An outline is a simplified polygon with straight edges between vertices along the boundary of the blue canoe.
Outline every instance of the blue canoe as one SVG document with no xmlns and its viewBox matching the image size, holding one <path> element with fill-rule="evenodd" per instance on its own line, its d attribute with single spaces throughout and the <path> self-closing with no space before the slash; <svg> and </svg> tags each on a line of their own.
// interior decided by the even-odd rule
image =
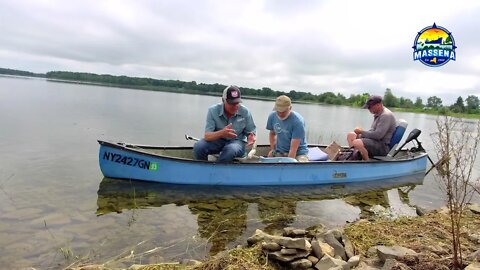
<svg viewBox="0 0 480 270">
<path fill-rule="evenodd" d="M 243 160 L 227 163 L 194 160 L 192 147 L 152 146 L 128 144 L 103 141 L 99 140 L 100 147 L 99 154 L 99 160 L 101 171 L 105 177 L 148 181 L 177 184 L 212 185 L 245 186 L 266 185 L 301 185 L 347 183 L 387 179 L 425 173 L 428 155 L 423 151 L 399 150 L 394 157 L 387 157 L 376 160 L 366 161 L 312 161 L 304 163 L 298 162 L 285 162 L 271 163 L 261 159 Z M 265 156 L 269 149 L 269 145 L 257 146 L 257 153 Z M 326 148 L 322 145 L 311 145 L 310 147 Z"/>
</svg>

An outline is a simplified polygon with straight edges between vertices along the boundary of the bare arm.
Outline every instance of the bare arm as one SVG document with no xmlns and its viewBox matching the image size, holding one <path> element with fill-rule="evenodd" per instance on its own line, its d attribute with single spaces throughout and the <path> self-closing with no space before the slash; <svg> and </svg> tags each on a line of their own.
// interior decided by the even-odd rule
<svg viewBox="0 0 480 270">
<path fill-rule="evenodd" d="M 274 131 L 272 130 L 270 130 L 269 135 L 270 150 L 268 155 L 269 157 L 273 156 L 273 152 L 275 152 L 276 140 L 276 135 Z"/>
<path fill-rule="evenodd" d="M 301 140 L 302 139 L 292 139 L 290 144 L 290 148 L 289 152 L 288 157 L 295 158 L 296 158 L 298 148 L 300 144 Z"/>
</svg>

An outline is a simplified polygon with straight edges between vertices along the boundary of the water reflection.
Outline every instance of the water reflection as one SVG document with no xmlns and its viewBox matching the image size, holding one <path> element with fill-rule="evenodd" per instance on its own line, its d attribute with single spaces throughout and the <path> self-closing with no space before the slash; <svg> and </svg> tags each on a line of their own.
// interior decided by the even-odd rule
<svg viewBox="0 0 480 270">
<path fill-rule="evenodd" d="M 390 180 L 340 185 L 335 185 L 256 187 L 238 187 L 175 185 L 136 181 L 121 180 L 105 178 L 101 181 L 98 192 L 97 207 L 96 214 L 100 216 L 112 213 L 120 213 L 126 210 L 132 210 L 132 217 L 131 222 L 135 222 L 135 209 L 159 207 L 170 204 L 178 206 L 187 206 L 191 213 L 197 217 L 198 235 L 207 241 L 211 246 L 209 250 L 210 256 L 225 249 L 232 243 L 236 242 L 241 236 L 245 237 L 245 232 L 260 228 L 270 233 L 275 233 L 287 226 L 298 225 L 312 226 L 324 221 L 329 222 L 335 220 L 342 224 L 363 217 L 367 217 L 371 214 L 370 207 L 376 205 L 381 205 L 386 208 L 397 208 L 403 204 L 408 204 L 408 193 L 423 182 L 423 174 Z M 298 224 L 300 212 L 306 212 L 312 221 Z M 392 200 L 392 194 L 396 195 L 397 200 Z M 326 224 L 331 226 L 341 224 Z M 322 219 L 322 214 L 327 216 Z"/>
</svg>

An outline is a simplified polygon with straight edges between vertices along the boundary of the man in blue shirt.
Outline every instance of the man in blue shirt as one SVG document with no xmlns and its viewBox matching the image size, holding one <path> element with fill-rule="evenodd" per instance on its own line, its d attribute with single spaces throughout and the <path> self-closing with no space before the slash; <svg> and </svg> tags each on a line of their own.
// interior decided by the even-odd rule
<svg viewBox="0 0 480 270">
<path fill-rule="evenodd" d="M 271 149 L 268 155 L 270 157 L 278 156 L 279 157 L 289 157 L 294 158 L 301 162 L 308 162 L 308 156 L 307 158 L 308 151 L 306 139 L 305 125 L 303 117 L 298 113 L 292 110 L 291 99 L 283 94 L 282 96 L 277 97 L 275 104 L 274 111 L 269 115 L 266 128 L 270 130 L 269 137 L 270 147 Z"/>
<path fill-rule="evenodd" d="M 243 157 L 245 154 L 245 144 L 252 145 L 256 139 L 255 133 L 256 129 L 251 113 L 245 106 L 241 105 L 241 92 L 237 86 L 227 86 L 223 92 L 222 98 L 222 102 L 209 107 L 207 115 L 204 138 L 194 144 L 194 155 L 197 160 L 208 160 L 208 155 L 215 154 L 220 154 L 218 158 L 218 162 L 229 162 L 238 157 Z"/>
</svg>

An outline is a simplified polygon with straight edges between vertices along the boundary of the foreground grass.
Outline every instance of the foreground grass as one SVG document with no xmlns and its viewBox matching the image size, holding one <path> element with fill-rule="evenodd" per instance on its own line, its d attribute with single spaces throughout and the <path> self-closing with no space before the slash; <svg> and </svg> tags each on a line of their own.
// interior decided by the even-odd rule
<svg viewBox="0 0 480 270">
<path fill-rule="evenodd" d="M 256 246 L 249 248 L 240 248 L 234 249 L 222 255 L 205 262 L 200 265 L 193 268 L 195 270 L 228 270 L 241 269 L 264 270 L 268 270 L 279 269 L 269 263 L 265 256 L 262 252 L 261 247 Z"/>
<path fill-rule="evenodd" d="M 451 247 L 450 220 L 447 214 L 439 212 L 433 212 L 424 216 L 411 218 L 401 218 L 394 220 L 388 220 L 380 219 L 371 221 L 363 220 L 345 226 L 345 233 L 351 241 L 355 249 L 355 253 L 367 258 L 372 254 L 368 254 L 368 249 L 377 245 L 398 245 L 412 249 L 424 255 L 420 261 L 415 262 L 417 267 L 410 265 L 414 269 L 439 269 L 444 266 L 448 267 L 450 261 Z M 245 248 L 238 248 L 223 252 L 196 266 L 189 266 L 177 264 L 155 264 L 142 266 L 136 270 L 232 270 L 236 269 L 267 270 L 283 269 L 281 265 L 269 261 L 259 246 Z M 476 234 L 480 231 L 480 215 L 467 211 L 463 219 L 462 233 L 461 237 L 462 245 L 462 252 L 464 257 L 479 249 L 478 243 L 468 239 L 467 235 Z M 74 270 L 82 269 L 82 267 L 75 267 Z"/>
<path fill-rule="evenodd" d="M 258 245 L 250 248 L 237 248 L 220 254 L 196 266 L 187 266 L 176 264 L 177 265 L 169 264 L 155 264 L 143 266 L 136 270 L 234 270 L 238 269 L 253 270 L 271 270 L 280 269 L 280 266 L 274 266 L 269 263 Z"/>
<path fill-rule="evenodd" d="M 446 252 L 451 253 L 451 244 L 450 221 L 448 215 L 441 213 L 433 212 L 421 217 L 407 218 L 402 218 L 392 221 L 383 220 L 358 222 L 346 227 L 345 232 L 354 244 L 357 253 L 365 255 L 370 247 L 377 245 L 398 245 L 413 249 L 418 252 L 424 252 L 430 247 L 439 247 L 444 248 Z M 480 216 L 468 211 L 463 219 L 463 225 L 461 238 L 464 254 L 477 250 L 479 245 L 467 239 L 467 234 L 478 233 L 480 230 Z"/>
</svg>

